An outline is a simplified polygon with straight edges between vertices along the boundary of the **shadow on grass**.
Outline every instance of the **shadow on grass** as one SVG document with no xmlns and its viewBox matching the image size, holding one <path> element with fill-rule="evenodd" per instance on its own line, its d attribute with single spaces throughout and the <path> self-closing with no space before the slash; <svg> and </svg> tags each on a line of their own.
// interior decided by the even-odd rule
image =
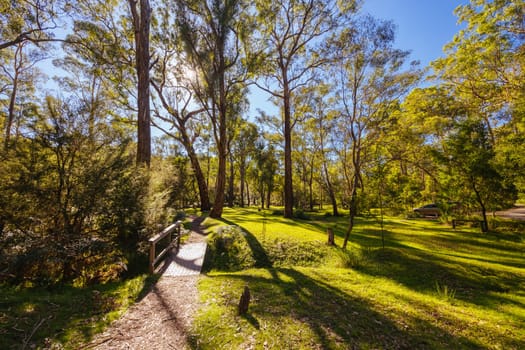
<svg viewBox="0 0 525 350">
<path fill-rule="evenodd" d="M 502 272 L 475 264 L 469 264 L 462 261 L 454 261 L 438 254 L 430 254 L 418 249 L 407 247 L 401 248 L 388 248 L 384 250 L 376 250 L 370 257 L 374 263 L 364 265 L 358 270 L 372 276 L 386 278 L 397 282 L 415 291 L 427 294 L 437 294 L 436 285 L 445 286 L 456 294 L 453 298 L 467 302 L 484 306 L 496 310 L 502 303 L 515 305 L 521 308 L 525 308 L 524 304 L 510 297 L 506 298 L 504 294 L 510 292 L 514 294 L 524 288 L 525 284 L 520 276 L 509 272 Z"/>
<path fill-rule="evenodd" d="M 257 300 L 250 308 L 251 325 L 263 323 L 268 327 L 277 327 L 264 330 L 277 339 L 284 348 L 305 347 L 302 339 L 295 340 L 300 344 L 287 343 L 287 338 L 302 337 L 298 335 L 287 334 L 290 321 L 307 325 L 314 335 L 315 342 L 324 349 L 334 349 L 339 348 L 350 349 L 373 348 L 397 349 L 460 348 L 479 348 L 479 345 L 466 338 L 456 336 L 421 319 L 407 319 L 396 322 L 372 308 L 368 302 L 350 294 L 351 292 L 342 290 L 330 285 L 328 281 L 306 274 L 294 268 L 268 269 L 270 274 L 268 278 L 241 273 L 223 274 L 209 278 L 240 280 L 241 285 L 248 285 Z M 408 328 L 405 324 L 410 324 L 412 328 Z M 309 345 L 318 348 L 314 343 Z"/>
</svg>

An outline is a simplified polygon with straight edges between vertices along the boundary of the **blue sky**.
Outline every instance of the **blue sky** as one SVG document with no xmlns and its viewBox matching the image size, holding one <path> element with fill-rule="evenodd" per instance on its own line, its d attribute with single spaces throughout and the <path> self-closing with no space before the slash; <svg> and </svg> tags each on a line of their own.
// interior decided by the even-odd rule
<svg viewBox="0 0 525 350">
<path fill-rule="evenodd" d="M 456 7 L 468 3 L 468 0 L 365 0 L 361 12 L 370 14 L 375 18 L 393 21 L 397 27 L 396 36 L 396 48 L 411 51 L 410 61 L 419 60 L 423 68 L 432 61 L 443 55 L 443 46 L 452 41 L 453 37 L 462 28 L 457 23 L 457 18 L 453 12 Z M 257 87 L 252 87 L 250 113 L 251 118 L 257 114 L 256 109 L 262 109 L 273 115 L 279 111 L 271 103 L 267 102 L 268 94 L 258 91 Z"/>
<path fill-rule="evenodd" d="M 420 61 L 423 66 L 442 55 L 442 49 L 444 45 L 452 41 L 454 35 L 460 30 L 461 26 L 457 25 L 457 17 L 453 14 L 454 8 L 469 2 L 465 0 L 364 0 L 363 11 L 367 12 L 377 18 L 391 20 L 395 23 L 397 27 L 396 46 L 400 49 L 409 50 L 412 52 L 411 59 Z"/>
</svg>

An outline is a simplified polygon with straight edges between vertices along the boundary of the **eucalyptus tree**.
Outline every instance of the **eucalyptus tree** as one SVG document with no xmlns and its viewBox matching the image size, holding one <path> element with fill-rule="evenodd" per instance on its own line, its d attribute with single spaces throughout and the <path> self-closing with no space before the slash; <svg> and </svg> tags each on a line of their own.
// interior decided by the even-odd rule
<svg viewBox="0 0 525 350">
<path fill-rule="evenodd" d="M 201 105 L 196 105 L 194 99 L 195 93 L 193 88 L 198 78 L 193 67 L 188 62 L 182 49 L 179 35 L 165 35 L 169 27 L 175 25 L 174 20 L 170 15 L 169 6 L 159 9 L 158 27 L 154 28 L 153 42 L 157 58 L 151 82 L 159 102 L 154 108 L 153 125 L 174 139 L 183 146 L 190 161 L 198 188 L 200 203 L 200 210 L 209 211 L 211 207 L 208 184 L 204 174 L 196 147 L 197 141 L 203 134 L 208 132 L 205 127 L 206 123 L 205 109 Z"/>
<path fill-rule="evenodd" d="M 0 51 L 10 47 L 29 42 L 38 45 L 45 42 L 54 41 L 52 32 L 59 27 L 58 20 L 62 12 L 63 0 L 20 0 L 16 1 L 8 0 L 0 0 Z"/>
<path fill-rule="evenodd" d="M 5 127 L 4 140 L 4 150 L 9 149 L 11 138 L 14 126 L 19 131 L 22 116 L 26 107 L 36 100 L 35 93 L 38 82 L 44 77 L 36 65 L 41 61 L 46 58 L 46 54 L 39 49 L 31 48 L 27 42 L 23 41 L 4 50 L 0 59 L 0 82 L 4 82 L 0 90 L 0 97 L 5 96 L 5 109 L 0 107 L 0 111 L 4 110 L 5 114 L 4 129 Z"/>
<path fill-rule="evenodd" d="M 364 16 L 355 27 L 341 32 L 337 40 L 338 44 L 337 49 L 338 60 L 335 65 L 334 75 L 338 77 L 338 88 L 337 97 L 340 102 L 341 127 L 344 143 L 348 148 L 348 152 L 344 154 L 350 158 L 343 162 L 344 166 L 350 168 L 345 169 L 348 180 L 350 219 L 342 247 L 346 247 L 358 210 L 358 202 L 359 190 L 363 188 L 363 168 L 367 160 L 367 151 L 376 141 L 383 131 L 388 121 L 391 109 L 399 104 L 399 101 L 418 80 L 420 73 L 413 64 L 406 70 L 404 65 L 410 52 L 400 50 L 393 47 L 395 37 L 394 26 L 391 22 L 377 20 L 369 16 Z"/>
<path fill-rule="evenodd" d="M 235 106 L 242 94 L 245 74 L 240 64 L 241 51 L 240 44 L 241 36 L 246 35 L 241 15 L 245 5 L 241 0 L 205 1 L 184 0 L 176 2 L 178 29 L 186 50 L 188 60 L 197 72 L 199 79 L 195 89 L 196 97 L 208 116 L 212 127 L 218 155 L 218 172 L 216 182 L 215 196 L 210 216 L 216 218 L 221 217 L 224 204 L 226 181 L 226 172 L 229 140 L 228 129 L 235 118 Z"/>
<path fill-rule="evenodd" d="M 276 157 L 274 147 L 266 142 L 263 138 L 259 138 L 256 143 L 255 148 L 254 157 L 256 173 L 256 182 L 260 198 L 261 208 L 270 208 L 271 196 L 274 189 L 275 183 L 275 177 L 278 166 L 278 161 Z"/>
<path fill-rule="evenodd" d="M 332 95 L 333 86 L 326 84 L 316 84 L 311 90 L 311 97 L 308 101 L 310 108 L 309 112 L 311 115 L 307 122 L 307 126 L 310 131 L 310 136 L 317 146 L 315 150 L 320 163 L 321 173 L 320 179 L 322 187 L 327 193 L 332 207 L 332 212 L 335 217 L 339 215 L 336 191 L 336 184 L 337 181 L 331 170 L 335 154 L 331 145 L 335 136 L 337 117 L 337 112 L 331 107 L 335 101 Z"/>
<path fill-rule="evenodd" d="M 257 0 L 255 6 L 257 13 L 257 26 L 251 51 L 256 60 L 255 69 L 262 77 L 256 80 L 257 85 L 276 99 L 281 104 L 282 114 L 282 126 L 284 138 L 284 167 L 285 171 L 284 188 L 284 216 L 289 218 L 293 217 L 292 141 L 293 128 L 297 121 L 293 111 L 297 90 L 310 82 L 316 70 L 329 61 L 329 57 L 321 47 L 324 42 L 336 31 L 343 26 L 348 24 L 348 15 L 357 10 L 357 1 L 339 2 L 335 1 L 297 0 L 277 0 L 273 1 Z"/>
<path fill-rule="evenodd" d="M 436 152 L 437 159 L 453 169 L 458 185 L 469 189 L 471 195 L 462 198 L 463 203 L 468 205 L 469 197 L 473 197 L 479 208 L 484 222 L 484 230 L 488 227 L 486 211 L 501 209 L 512 206 L 517 198 L 515 186 L 504 177 L 494 161 L 495 151 L 491 141 L 487 125 L 481 121 L 467 115 L 459 121 L 453 131 L 446 138 L 446 148 L 440 152 Z"/>
<path fill-rule="evenodd" d="M 141 164 L 145 164 L 149 167 L 151 159 L 151 133 L 150 126 L 151 122 L 150 101 L 150 39 L 151 9 L 149 0 L 128 0 L 130 9 L 134 35 L 135 51 L 135 67 L 137 79 L 137 163 Z"/>
<path fill-rule="evenodd" d="M 525 185 L 522 180 L 525 172 L 525 158 L 513 151 L 516 145 L 525 143 L 525 95 L 523 87 L 525 59 L 525 6 L 523 1 L 501 0 L 503 1 L 473 0 L 469 3 L 456 8 L 456 13 L 465 26 L 445 48 L 445 56 L 432 64 L 440 85 L 444 85 L 452 91 L 456 97 L 470 113 L 471 118 L 475 117 L 484 122 L 488 130 L 491 142 L 495 148 L 497 161 L 508 176 L 513 176 L 516 183 L 521 183 L 521 190 L 525 192 Z"/>
<path fill-rule="evenodd" d="M 245 202 L 245 189 L 247 188 L 246 173 L 250 159 L 253 157 L 255 151 L 255 147 L 259 131 L 256 125 L 247 121 L 243 121 L 239 129 L 239 133 L 233 144 L 233 155 L 237 160 L 239 171 L 239 180 L 240 206 L 244 208 Z"/>
<path fill-rule="evenodd" d="M 64 42 L 64 48 L 70 55 L 100 71 L 100 77 L 106 86 L 112 86 L 115 108 L 128 112 L 136 112 L 137 119 L 135 123 L 137 144 L 136 157 L 136 163 L 149 165 L 151 155 L 149 74 L 150 64 L 149 41 L 149 21 L 150 11 L 148 1 L 141 0 L 140 3 L 135 1 L 111 0 L 102 2 L 91 0 L 78 0 L 69 4 L 69 11 L 72 17 L 73 29 Z"/>
</svg>

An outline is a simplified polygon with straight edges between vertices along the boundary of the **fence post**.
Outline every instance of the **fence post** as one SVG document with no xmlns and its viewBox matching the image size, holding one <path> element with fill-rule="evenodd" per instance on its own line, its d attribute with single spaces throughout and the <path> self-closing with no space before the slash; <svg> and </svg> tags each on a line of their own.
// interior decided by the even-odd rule
<svg viewBox="0 0 525 350">
<path fill-rule="evenodd" d="M 155 247 L 156 243 L 154 242 L 150 242 L 149 262 L 149 268 L 150 274 L 153 274 L 154 272 L 155 251 Z"/>
<path fill-rule="evenodd" d="M 181 227 L 182 223 L 181 221 L 177 221 L 177 251 L 180 247 L 181 233 Z"/>
</svg>

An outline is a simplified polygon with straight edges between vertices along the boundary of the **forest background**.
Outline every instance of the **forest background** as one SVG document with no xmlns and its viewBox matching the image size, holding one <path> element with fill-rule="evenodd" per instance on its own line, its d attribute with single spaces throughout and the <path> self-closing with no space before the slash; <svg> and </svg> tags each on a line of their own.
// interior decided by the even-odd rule
<svg viewBox="0 0 525 350">
<path fill-rule="evenodd" d="M 523 85 L 525 6 L 522 1 L 473 0 L 455 10 L 462 27 L 445 48 L 444 55 L 425 68 L 410 60 L 409 52 L 395 48 L 395 24 L 360 12 L 361 1 L 212 1 L 130 0 L 126 1 L 0 0 L 0 120 L 1 126 L 0 204 L 1 278 L 17 284 L 44 285 L 67 282 L 79 285 L 102 283 L 145 268 L 146 238 L 177 218 L 183 208 L 196 207 L 219 219 L 225 206 L 282 207 L 282 216 L 290 218 L 326 206 L 337 217 L 343 207 L 350 215 L 343 246 L 348 242 L 356 215 L 381 206 L 393 214 L 405 214 L 418 204 L 437 202 L 445 208 L 459 205 L 464 213 L 478 212 L 485 222 L 489 211 L 507 208 L 525 195 L 525 157 L 520 150 L 525 140 L 525 99 Z M 248 89 L 254 85 L 268 93 L 278 112 L 260 111 L 259 115 L 249 115 Z M 68 74 L 55 80 L 61 93 L 49 94 L 42 87 L 46 80 L 37 63 L 54 56 L 54 64 Z M 162 137 L 151 139 L 151 127 L 162 130 Z M 60 38 L 65 26 L 71 34 Z"/>
</svg>

